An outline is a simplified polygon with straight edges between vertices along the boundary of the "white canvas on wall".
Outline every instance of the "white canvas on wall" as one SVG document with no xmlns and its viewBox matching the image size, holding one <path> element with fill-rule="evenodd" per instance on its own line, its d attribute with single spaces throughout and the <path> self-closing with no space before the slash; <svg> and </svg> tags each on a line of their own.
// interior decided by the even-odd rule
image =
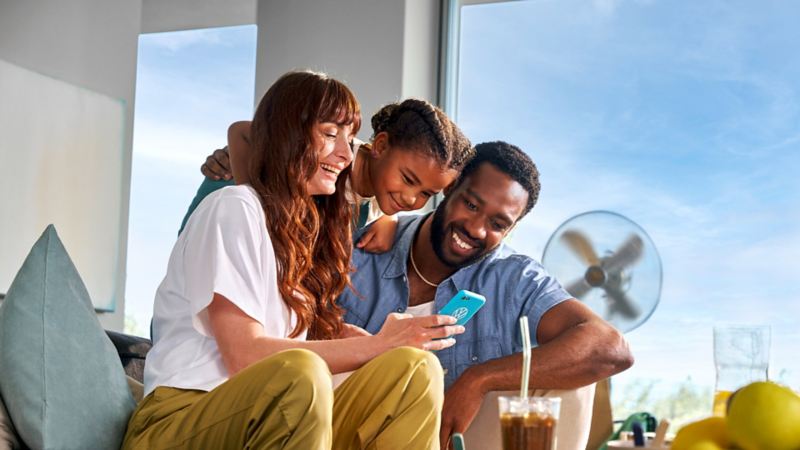
<svg viewBox="0 0 800 450">
<path fill-rule="evenodd" d="M 53 223 L 87 287 L 96 309 L 113 312 L 121 258 L 120 244 L 122 179 L 124 151 L 125 114 L 123 101 L 45 76 L 0 60 L 0 196 L 0 292 L 6 292 L 30 248 L 48 224 Z"/>
</svg>

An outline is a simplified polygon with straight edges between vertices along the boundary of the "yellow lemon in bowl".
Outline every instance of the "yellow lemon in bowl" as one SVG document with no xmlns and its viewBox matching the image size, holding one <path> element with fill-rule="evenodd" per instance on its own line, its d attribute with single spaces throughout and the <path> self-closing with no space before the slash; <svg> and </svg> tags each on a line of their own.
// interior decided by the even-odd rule
<svg viewBox="0 0 800 450">
<path fill-rule="evenodd" d="M 732 443 L 744 450 L 793 450 L 800 449 L 800 397 L 789 388 L 770 382 L 755 382 L 741 389 L 735 393 L 729 405 L 727 421 L 728 434 Z"/>
<path fill-rule="evenodd" d="M 726 420 L 724 417 L 710 417 L 686 425 L 679 430 L 672 443 L 671 450 L 699 450 L 699 448 L 712 448 L 708 445 L 713 444 L 720 448 L 724 449 L 728 447 L 729 443 Z M 701 447 L 697 448 L 698 444 Z"/>
<path fill-rule="evenodd" d="M 715 441 L 707 439 L 701 440 L 696 442 L 688 447 L 687 446 L 687 450 L 725 450 L 724 447 L 720 447 Z"/>
</svg>

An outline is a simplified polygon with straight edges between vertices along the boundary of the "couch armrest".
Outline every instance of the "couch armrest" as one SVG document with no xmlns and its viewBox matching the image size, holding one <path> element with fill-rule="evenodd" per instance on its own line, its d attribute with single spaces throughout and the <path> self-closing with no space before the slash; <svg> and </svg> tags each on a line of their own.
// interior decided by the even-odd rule
<svg viewBox="0 0 800 450">
<path fill-rule="evenodd" d="M 107 330 L 106 333 L 117 350 L 124 369 L 127 375 L 139 382 L 143 382 L 143 375 L 145 358 L 152 345 L 151 341 L 145 338 Z"/>
</svg>

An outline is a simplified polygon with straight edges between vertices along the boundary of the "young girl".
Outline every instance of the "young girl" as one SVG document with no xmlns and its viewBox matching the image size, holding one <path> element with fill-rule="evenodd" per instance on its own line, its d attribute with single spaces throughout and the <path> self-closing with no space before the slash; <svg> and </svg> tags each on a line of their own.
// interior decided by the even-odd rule
<svg viewBox="0 0 800 450">
<path fill-rule="evenodd" d="M 208 196 L 189 219 L 172 252 L 165 277 L 156 294 L 154 310 L 154 345 L 145 363 L 145 396 L 130 420 L 123 449 L 191 448 L 326 449 L 386 448 L 437 449 L 444 376 L 436 357 L 425 351 L 446 348 L 454 343 L 452 338 L 438 339 L 464 331 L 448 315 L 416 318 L 393 313 L 376 336 L 342 324 L 341 310 L 333 301 L 349 283 L 351 211 L 344 190 L 353 157 L 348 143 L 360 126 L 359 105 L 344 84 L 320 74 L 294 71 L 281 77 L 264 96 L 254 116 L 247 165 L 248 183 L 222 189 Z M 333 393 L 330 373 L 356 371 Z M 306 341 L 307 333 L 317 340 Z"/>
<path fill-rule="evenodd" d="M 409 99 L 402 102 L 386 105 L 372 117 L 373 136 L 370 144 L 361 145 L 358 141 L 354 142 L 355 158 L 349 180 L 348 189 L 352 196 L 351 201 L 356 207 L 356 226 L 359 228 L 385 214 L 390 217 L 400 211 L 410 211 L 422 208 L 430 198 L 451 183 L 474 151 L 468 140 L 454 123 L 438 108 L 425 100 Z M 250 122 L 236 122 L 230 126 L 228 135 L 230 159 L 226 150 L 216 150 L 200 169 L 207 178 L 189 209 L 188 216 L 204 196 L 221 186 L 229 184 L 232 177 L 237 183 L 248 182 L 246 163 L 250 148 Z M 392 217 L 377 221 L 356 246 L 372 252 L 382 252 L 391 248 L 397 223 Z"/>
</svg>

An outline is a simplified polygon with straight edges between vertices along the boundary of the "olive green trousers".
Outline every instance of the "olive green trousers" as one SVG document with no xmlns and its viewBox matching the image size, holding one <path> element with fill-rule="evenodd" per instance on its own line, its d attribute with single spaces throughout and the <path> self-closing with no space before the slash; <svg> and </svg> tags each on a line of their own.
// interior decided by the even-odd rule
<svg viewBox="0 0 800 450">
<path fill-rule="evenodd" d="M 122 449 L 296 449 L 300 450 L 335 449 L 437 449 L 443 393 L 443 374 L 438 359 L 429 352 L 403 347 L 382 354 L 353 373 L 334 392 L 329 370 L 325 362 L 314 353 L 306 350 L 290 350 L 281 352 L 250 366 L 210 392 L 159 387 L 143 399 L 131 417 Z"/>
</svg>

